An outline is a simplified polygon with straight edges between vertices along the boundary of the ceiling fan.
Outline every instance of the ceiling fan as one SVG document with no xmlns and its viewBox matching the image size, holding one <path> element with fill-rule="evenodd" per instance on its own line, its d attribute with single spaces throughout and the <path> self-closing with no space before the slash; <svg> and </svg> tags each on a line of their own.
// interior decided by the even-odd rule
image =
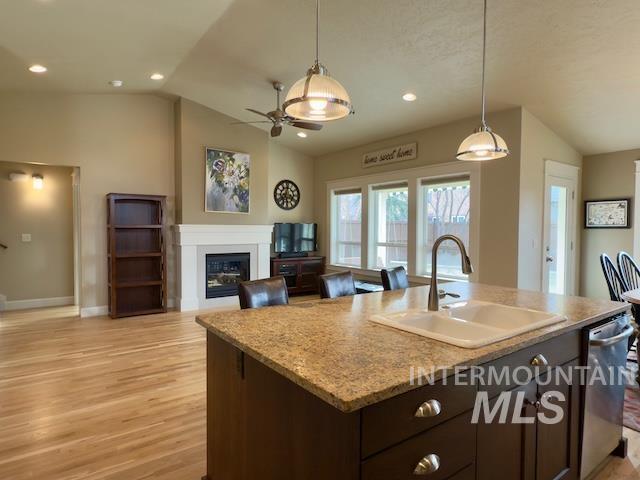
<svg viewBox="0 0 640 480">
<path fill-rule="evenodd" d="M 267 113 L 260 112 L 254 109 L 248 108 L 246 110 L 267 118 L 268 120 L 248 122 L 235 122 L 232 124 L 246 124 L 269 123 L 273 125 L 270 132 L 271 137 L 278 137 L 281 133 L 284 125 L 288 125 L 303 129 L 312 130 L 321 130 L 323 126 L 322 124 L 299 120 L 285 113 L 281 107 L 280 98 L 280 94 L 283 90 L 284 86 L 281 82 L 275 81 L 272 85 L 276 91 L 277 99 L 276 109 Z"/>
</svg>

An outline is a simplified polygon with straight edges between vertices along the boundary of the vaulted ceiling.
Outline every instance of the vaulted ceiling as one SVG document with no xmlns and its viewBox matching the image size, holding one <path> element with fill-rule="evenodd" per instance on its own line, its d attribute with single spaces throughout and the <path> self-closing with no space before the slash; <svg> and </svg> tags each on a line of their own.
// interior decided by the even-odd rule
<svg viewBox="0 0 640 480">
<path fill-rule="evenodd" d="M 288 86 L 303 75 L 314 59 L 314 0 L 123 0 L 101 1 L 73 0 L 0 0 L 0 90 L 26 91 L 113 92 L 107 81 L 120 78 L 126 85 L 117 92 L 162 92 L 186 97 L 241 120 L 259 120 L 244 108 L 249 107 L 264 111 L 274 108 L 275 98 L 270 82 L 278 79 Z M 321 60 L 350 93 L 357 113 L 301 140 L 293 128 L 286 129 L 279 142 L 311 154 L 320 154 L 473 115 L 479 113 L 482 19 L 482 0 L 321 0 Z M 490 0 L 488 26 L 488 104 L 491 111 L 522 104 L 584 154 L 640 148 L 640 3 L 636 0 Z M 32 63 L 42 63 L 50 70 L 39 77 L 26 70 Z M 402 93 L 413 91 L 419 99 L 411 104 L 401 100 Z M 160 71 L 167 77 L 161 83 L 149 79 L 150 73 Z"/>
</svg>

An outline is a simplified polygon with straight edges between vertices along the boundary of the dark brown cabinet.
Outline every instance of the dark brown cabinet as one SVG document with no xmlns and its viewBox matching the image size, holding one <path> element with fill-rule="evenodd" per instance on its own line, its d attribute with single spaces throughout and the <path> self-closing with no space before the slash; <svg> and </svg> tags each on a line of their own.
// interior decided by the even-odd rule
<svg viewBox="0 0 640 480">
<path fill-rule="evenodd" d="M 399 480 L 425 477 L 436 480 L 577 480 L 579 476 L 578 456 L 581 403 L 579 382 L 575 375 L 581 353 L 580 332 L 574 331 L 502 357 L 482 366 L 485 373 L 491 368 L 504 368 L 526 374 L 524 382 L 518 373 L 519 384 L 487 386 L 483 377 L 475 384 L 455 385 L 451 380 L 436 382 L 349 413 L 341 412 L 210 332 L 208 337 L 208 480 L 223 478 L 278 480 Z M 500 407 L 491 422 L 482 409 L 477 422 L 472 421 L 478 392 L 487 397 L 489 410 Z M 499 422 L 502 401 L 506 412 L 505 422 Z M 554 423 L 542 422 L 543 417 L 560 419 Z"/>
<path fill-rule="evenodd" d="M 509 402 L 506 412 L 506 423 L 499 422 L 499 416 L 490 420 L 481 415 L 478 424 L 477 449 L 477 480 L 494 480 L 498 478 L 506 480 L 535 480 L 535 463 L 536 439 L 535 424 L 525 423 L 512 423 L 514 413 L 523 418 L 532 419 L 535 423 L 535 409 L 531 402 L 535 400 L 537 383 L 533 381 L 526 385 L 510 390 L 512 401 L 518 395 L 524 395 L 526 401 L 519 410 L 515 411 L 516 405 L 514 401 Z M 490 409 L 494 409 L 503 397 L 497 396 L 490 400 L 489 405 Z"/>
<path fill-rule="evenodd" d="M 578 363 L 577 359 L 564 365 L 553 368 L 527 384 L 508 391 L 511 395 L 505 423 L 499 421 L 500 412 L 490 421 L 481 414 L 478 425 L 477 480 L 491 480 L 497 478 L 508 480 L 564 480 L 577 479 L 579 475 L 578 455 L 579 447 L 579 427 L 580 405 L 578 379 L 572 378 Z M 490 413 L 504 397 L 502 392 L 488 403 Z M 522 403 L 513 401 L 519 394 L 524 399 Z M 521 419 L 522 423 L 515 422 L 514 414 Z M 554 419 L 553 423 L 543 420 L 542 415 L 547 419 Z M 536 350 L 528 350 L 532 355 Z M 545 408 L 549 403 L 552 407 Z"/>
<path fill-rule="evenodd" d="M 112 193 L 107 195 L 108 219 L 107 229 L 108 247 L 108 271 L 109 315 L 113 318 L 153 313 L 166 312 L 166 250 L 164 228 L 165 196 L 121 194 Z"/>
<path fill-rule="evenodd" d="M 325 257 L 309 256 L 311 257 L 287 258 L 272 257 L 271 262 L 271 275 L 274 276 L 282 275 L 285 279 L 289 294 L 291 295 L 303 293 L 314 293 L 318 291 L 318 277 L 325 273 Z"/>
<path fill-rule="evenodd" d="M 575 367 L 579 365 L 577 360 L 556 369 L 561 369 L 565 375 L 555 375 L 553 380 L 544 385 L 538 385 L 538 398 L 544 400 L 545 396 L 554 405 L 561 408 L 560 422 L 555 423 L 537 422 L 536 463 L 536 480 L 562 480 L 577 479 L 579 475 L 578 454 L 580 411 L 580 393 L 579 382 L 575 375 Z M 548 417 L 554 417 L 557 412 L 545 410 L 544 401 L 539 408 L 539 413 Z M 553 398 L 558 394 L 562 395 L 564 399 Z"/>
</svg>

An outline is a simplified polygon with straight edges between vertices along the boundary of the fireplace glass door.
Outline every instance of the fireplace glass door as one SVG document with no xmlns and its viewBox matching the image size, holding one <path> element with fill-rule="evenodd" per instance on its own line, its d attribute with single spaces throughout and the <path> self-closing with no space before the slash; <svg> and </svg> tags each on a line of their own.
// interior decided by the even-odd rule
<svg viewBox="0 0 640 480">
<path fill-rule="evenodd" d="M 206 299 L 212 298 L 238 295 L 238 283 L 250 280 L 250 274 L 249 253 L 235 253 L 231 254 L 206 254 Z"/>
</svg>

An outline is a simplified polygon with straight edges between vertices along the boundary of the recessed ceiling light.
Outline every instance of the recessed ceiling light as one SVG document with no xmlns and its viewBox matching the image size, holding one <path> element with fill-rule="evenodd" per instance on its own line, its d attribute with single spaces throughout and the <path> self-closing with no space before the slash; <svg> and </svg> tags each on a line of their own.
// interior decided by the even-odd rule
<svg viewBox="0 0 640 480">
<path fill-rule="evenodd" d="M 160 73 L 153 73 L 150 77 L 150 79 L 159 81 L 164 79 L 164 75 Z"/>
<path fill-rule="evenodd" d="M 413 93 L 408 92 L 410 93 L 405 93 L 402 97 L 403 100 L 408 102 L 412 102 L 416 100 L 417 98 L 417 96 Z"/>
<path fill-rule="evenodd" d="M 308 135 L 304 132 L 299 132 L 298 131 L 297 136 L 301 138 L 306 138 L 307 136 Z"/>
<path fill-rule="evenodd" d="M 109 80 L 109 85 L 116 88 L 122 87 L 124 83 L 122 80 L 111 80 L 110 82 Z"/>
<path fill-rule="evenodd" d="M 36 64 L 29 66 L 29 71 L 33 72 L 34 73 L 43 73 L 47 72 L 47 68 L 45 66 L 37 64 Z"/>
</svg>

